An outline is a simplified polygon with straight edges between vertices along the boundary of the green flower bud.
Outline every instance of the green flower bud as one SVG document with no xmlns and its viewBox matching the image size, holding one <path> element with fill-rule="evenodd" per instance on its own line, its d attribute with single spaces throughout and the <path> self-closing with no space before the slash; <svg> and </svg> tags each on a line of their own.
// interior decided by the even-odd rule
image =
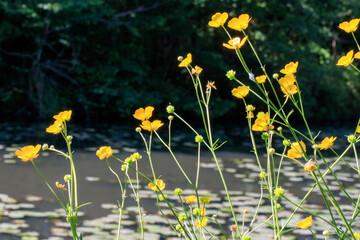
<svg viewBox="0 0 360 240">
<path fill-rule="evenodd" d="M 350 143 L 354 143 L 355 145 L 356 141 L 356 137 L 354 135 L 350 135 L 349 137 L 348 135 L 348 142 Z"/>
<path fill-rule="evenodd" d="M 200 201 L 202 204 L 206 204 L 210 203 L 210 197 L 202 197 L 201 196 Z"/>
<path fill-rule="evenodd" d="M 141 132 L 141 128 L 139 127 L 138 127 L 134 130 L 139 133 Z"/>
<path fill-rule="evenodd" d="M 127 164 L 123 164 L 121 167 L 121 171 L 126 172 L 128 168 L 128 165 Z"/>
<path fill-rule="evenodd" d="M 54 148 L 55 150 L 54 145 L 52 145 L 48 148 L 51 150 L 54 150 Z"/>
<path fill-rule="evenodd" d="M 282 127 L 278 127 L 277 130 L 279 132 L 283 131 L 282 130 Z"/>
<path fill-rule="evenodd" d="M 179 220 L 182 222 L 185 220 L 187 220 L 187 218 L 185 214 L 180 214 L 179 216 Z"/>
<path fill-rule="evenodd" d="M 226 77 L 230 80 L 236 79 L 235 78 L 235 74 L 237 73 L 233 70 L 229 70 L 226 74 Z"/>
<path fill-rule="evenodd" d="M 281 205 L 277 203 L 275 207 L 276 207 L 277 210 L 280 210 L 281 209 Z"/>
<path fill-rule="evenodd" d="M 67 174 L 69 175 L 65 175 L 64 178 L 65 183 L 66 182 L 71 181 L 71 175 Z"/>
<path fill-rule="evenodd" d="M 128 157 L 128 158 L 125 159 L 125 162 L 129 165 L 130 165 L 134 162 L 133 161 L 132 159 Z"/>
<path fill-rule="evenodd" d="M 262 139 L 265 140 L 269 139 L 270 136 L 269 133 L 265 132 L 263 132 L 261 136 Z"/>
<path fill-rule="evenodd" d="M 168 120 L 171 121 L 172 121 L 174 117 L 171 115 L 169 117 L 168 115 Z"/>
<path fill-rule="evenodd" d="M 314 149 L 318 149 L 319 148 L 317 144 L 313 144 L 315 145 L 312 145 L 313 150 Z"/>
<path fill-rule="evenodd" d="M 182 60 L 183 62 L 183 57 L 182 56 L 178 56 L 177 60 L 181 62 Z"/>
<path fill-rule="evenodd" d="M 203 137 L 201 135 L 197 135 L 195 138 L 195 142 L 199 143 L 203 142 Z"/>
<path fill-rule="evenodd" d="M 170 114 L 174 113 L 175 109 L 174 106 L 170 105 L 168 105 L 166 109 L 167 113 Z"/>
<path fill-rule="evenodd" d="M 261 172 L 259 175 L 260 180 L 261 179 L 265 179 L 267 175 L 265 172 Z"/>
<path fill-rule="evenodd" d="M 284 189 L 280 187 L 276 188 L 274 191 L 274 195 L 278 197 L 281 197 L 284 193 Z"/>
<path fill-rule="evenodd" d="M 67 140 L 70 141 L 72 141 L 73 138 L 70 134 L 68 137 L 67 135 Z"/>
<path fill-rule="evenodd" d="M 251 237 L 249 236 L 245 236 L 241 239 L 246 240 L 251 240 Z"/>
<path fill-rule="evenodd" d="M 329 235 L 329 231 L 328 230 L 324 230 L 326 231 L 322 231 L 324 232 L 322 233 L 324 236 L 328 236 Z"/>
<path fill-rule="evenodd" d="M 176 227 L 177 232 L 178 231 L 182 231 L 183 229 L 181 225 L 179 223 Z"/>
<path fill-rule="evenodd" d="M 272 155 L 275 153 L 275 149 L 274 148 L 270 148 L 269 150 L 268 148 L 268 152 L 271 156 Z"/>
<path fill-rule="evenodd" d="M 194 210 L 193 208 L 193 213 L 198 216 L 199 214 L 200 216 L 200 212 L 199 208 L 195 208 Z"/>
<path fill-rule="evenodd" d="M 217 217 L 218 216 L 214 214 L 212 217 L 215 221 Z"/>
<path fill-rule="evenodd" d="M 288 140 L 283 140 L 283 145 L 287 147 L 289 147 L 291 144 L 292 143 Z"/>
<path fill-rule="evenodd" d="M 49 149 L 48 144 L 43 144 L 42 146 L 42 150 L 45 151 Z"/>
<path fill-rule="evenodd" d="M 247 105 L 246 108 L 246 112 L 253 112 L 255 109 L 256 108 L 252 105 Z"/>
<path fill-rule="evenodd" d="M 182 194 L 182 189 L 181 188 L 177 188 L 174 190 L 174 194 L 178 196 Z"/>
<path fill-rule="evenodd" d="M 159 201 L 165 201 L 165 197 L 163 195 L 159 195 Z"/>
<path fill-rule="evenodd" d="M 279 78 L 279 74 L 275 73 L 271 76 L 275 79 L 278 79 Z"/>
</svg>

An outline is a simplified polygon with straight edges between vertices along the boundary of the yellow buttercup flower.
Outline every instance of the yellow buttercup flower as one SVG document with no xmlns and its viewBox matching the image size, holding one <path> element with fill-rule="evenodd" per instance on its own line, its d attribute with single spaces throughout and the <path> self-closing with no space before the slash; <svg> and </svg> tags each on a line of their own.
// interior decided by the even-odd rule
<svg viewBox="0 0 360 240">
<path fill-rule="evenodd" d="M 61 189 L 65 191 L 68 190 L 66 189 L 64 184 L 59 184 L 61 183 L 57 182 L 55 184 L 57 188 Z"/>
<path fill-rule="evenodd" d="M 285 86 L 280 86 L 281 91 L 286 95 L 284 95 L 285 97 L 290 96 L 295 94 L 299 91 L 298 90 L 297 86 L 293 84 L 294 85 L 290 85 L 283 87 Z"/>
<path fill-rule="evenodd" d="M 199 211 L 199 208 L 197 208 L 193 209 L 193 213 L 196 214 L 200 211 L 200 215 L 203 216 L 207 215 L 206 214 L 206 208 L 201 206 Z"/>
<path fill-rule="evenodd" d="M 288 150 L 287 155 L 288 157 L 293 158 L 299 158 L 303 157 L 302 153 L 306 152 L 306 148 L 305 144 L 301 139 L 300 144 L 297 142 L 292 143 L 291 145 L 291 149 Z"/>
<path fill-rule="evenodd" d="M 196 66 L 191 70 L 192 74 L 196 74 L 199 75 L 202 71 L 203 69 L 200 67 L 196 65 Z"/>
<path fill-rule="evenodd" d="M 360 126 L 358 126 L 356 132 L 359 133 L 360 133 Z"/>
<path fill-rule="evenodd" d="M 201 227 L 204 228 L 207 224 L 208 219 L 207 218 L 203 218 L 201 222 Z M 195 221 L 195 226 L 198 228 L 200 228 L 200 224 L 199 219 L 196 223 Z"/>
<path fill-rule="evenodd" d="M 236 37 L 228 41 L 228 43 L 223 43 L 223 46 L 229 49 L 240 49 L 245 43 L 248 37 L 249 36 L 247 36 L 242 39 L 242 40 L 238 37 Z"/>
<path fill-rule="evenodd" d="M 360 19 L 354 19 L 349 22 L 345 21 L 341 23 L 340 23 L 338 27 L 348 33 L 356 31 L 358 27 Z"/>
<path fill-rule="evenodd" d="M 309 228 L 312 224 L 312 216 L 307 217 L 305 220 L 299 222 L 296 224 L 299 228 L 304 229 L 305 229 Z"/>
<path fill-rule="evenodd" d="M 354 58 L 359 59 L 360 59 L 360 51 L 356 53 L 355 52 Z"/>
<path fill-rule="evenodd" d="M 246 86 L 240 86 L 236 88 L 235 88 L 231 91 L 233 96 L 235 96 L 237 98 L 241 99 L 248 95 L 248 94 L 250 90 L 249 86 L 245 87 Z"/>
<path fill-rule="evenodd" d="M 71 117 L 72 113 L 72 110 L 67 110 L 69 111 L 65 111 L 61 112 L 57 115 L 56 115 L 52 117 L 56 120 L 58 120 L 62 122 L 69 121 Z"/>
<path fill-rule="evenodd" d="M 157 179 L 156 181 L 158 188 L 152 183 L 154 182 L 150 182 L 148 185 L 151 190 L 155 191 L 159 191 L 159 188 L 161 192 L 165 187 L 165 182 L 164 184 L 163 180 Z"/>
<path fill-rule="evenodd" d="M 154 109 L 154 107 L 150 106 L 149 106 L 145 108 L 146 109 L 142 108 L 137 109 L 133 115 L 133 117 L 141 121 L 144 121 L 149 119 L 152 115 L 152 113 Z"/>
<path fill-rule="evenodd" d="M 101 160 L 105 159 L 106 157 L 106 159 L 112 156 L 113 155 L 113 151 L 110 146 L 104 146 L 100 148 L 96 153 L 96 154 L 100 159 Z"/>
<path fill-rule="evenodd" d="M 297 72 L 298 62 L 291 62 L 287 64 L 286 64 L 284 68 L 285 69 L 280 70 L 280 72 L 286 75 L 289 74 L 293 74 Z"/>
<path fill-rule="evenodd" d="M 196 203 L 197 201 L 197 199 L 195 195 L 192 195 L 188 197 L 184 197 L 186 203 L 188 204 L 192 203 Z"/>
<path fill-rule="evenodd" d="M 354 236 L 356 240 L 360 240 L 360 234 L 356 232 L 355 231 Z"/>
<path fill-rule="evenodd" d="M 255 78 L 258 83 L 264 83 L 265 82 L 267 78 L 266 75 L 263 75 L 259 76 Z"/>
<path fill-rule="evenodd" d="M 247 14 L 243 14 L 238 17 L 239 18 L 234 18 L 229 21 L 228 23 L 228 27 L 233 29 L 236 30 L 240 31 L 245 30 L 248 26 L 249 23 L 251 19 L 249 15 Z"/>
<path fill-rule="evenodd" d="M 314 172 L 315 168 L 315 165 L 313 161 L 311 159 L 309 162 L 305 164 L 304 169 L 306 172 Z"/>
<path fill-rule="evenodd" d="M 215 27 L 216 28 L 221 26 L 225 24 L 225 23 L 228 18 L 228 13 L 225 12 L 221 13 L 218 12 L 212 16 L 212 20 L 210 21 L 209 21 L 208 25 L 212 27 Z"/>
<path fill-rule="evenodd" d="M 338 137 L 329 137 L 331 138 L 326 137 L 318 146 L 320 150 L 326 150 L 332 146 L 334 142 L 337 138 Z"/>
<path fill-rule="evenodd" d="M 186 67 L 190 65 L 192 61 L 192 57 L 191 53 L 188 53 L 186 58 L 182 60 L 180 64 L 179 63 L 179 67 Z"/>
<path fill-rule="evenodd" d="M 296 82 L 294 74 L 288 74 L 283 77 L 279 79 L 280 88 L 281 90 L 285 95 L 285 97 L 291 95 L 296 94 L 298 91 L 298 89 L 294 82 Z"/>
<path fill-rule="evenodd" d="M 270 118 L 268 112 L 267 113 L 259 112 L 257 116 L 257 118 L 252 126 L 252 131 L 267 131 L 274 128 L 271 124 L 269 127 L 270 122 Z"/>
<path fill-rule="evenodd" d="M 345 67 L 349 65 L 353 62 L 354 59 L 353 54 L 354 56 L 354 51 L 352 50 L 350 51 L 346 54 L 347 55 L 341 57 L 338 61 L 336 65 L 341 66 L 345 66 Z"/>
<path fill-rule="evenodd" d="M 31 145 L 23 147 L 21 150 L 16 150 L 15 153 L 19 159 L 20 158 L 22 161 L 26 162 L 30 160 L 31 161 L 37 157 L 38 157 L 39 154 L 37 153 L 40 151 L 41 145 L 39 144 L 35 146 Z"/>
<path fill-rule="evenodd" d="M 53 125 L 49 126 L 46 130 L 47 133 L 57 134 L 61 132 L 64 128 L 63 122 L 59 120 L 56 120 Z"/>
<path fill-rule="evenodd" d="M 151 122 L 147 120 L 145 121 L 143 121 L 141 125 L 139 126 L 145 130 L 150 131 L 150 132 L 154 130 L 157 131 L 163 124 L 160 120 L 156 120 L 152 122 Z"/>
</svg>

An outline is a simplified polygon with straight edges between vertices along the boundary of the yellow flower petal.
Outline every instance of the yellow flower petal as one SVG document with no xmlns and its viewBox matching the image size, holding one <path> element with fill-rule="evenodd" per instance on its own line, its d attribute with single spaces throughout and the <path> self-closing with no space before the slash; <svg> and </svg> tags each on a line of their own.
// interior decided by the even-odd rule
<svg viewBox="0 0 360 240">
<path fill-rule="evenodd" d="M 96 154 L 100 159 L 101 160 L 105 159 L 106 157 L 106 159 L 112 156 L 113 155 L 113 151 L 110 146 L 104 146 L 100 148 L 96 153 Z"/>
<path fill-rule="evenodd" d="M 192 61 L 192 57 L 191 53 L 188 53 L 186 58 L 182 60 L 182 62 L 177 66 L 182 67 L 186 67 L 190 65 Z"/>
<path fill-rule="evenodd" d="M 338 137 L 329 137 L 331 138 L 326 137 L 318 146 L 320 150 L 326 150 L 332 146 L 334 142 L 337 138 Z"/>
<path fill-rule="evenodd" d="M 232 91 L 232 95 L 236 97 L 237 98 L 241 99 L 245 97 L 249 94 L 250 89 L 249 86 L 245 87 L 246 86 L 239 86 L 238 88 L 234 88 Z"/>
<path fill-rule="evenodd" d="M 218 12 L 212 16 L 212 20 L 210 21 L 209 21 L 208 25 L 212 27 L 215 27 L 216 28 L 221 26 L 225 24 L 225 23 L 228 18 L 228 13 L 225 12 L 221 13 Z"/>
<path fill-rule="evenodd" d="M 144 109 L 145 108 L 141 108 L 137 109 L 133 115 L 133 117 L 141 121 L 144 121 L 149 119 L 150 118 L 151 118 L 153 110 L 154 110 L 154 107 L 150 106 L 149 106 Z"/>
<path fill-rule="evenodd" d="M 312 224 L 312 216 L 307 217 L 305 220 L 299 222 L 296 224 L 299 228 L 304 229 L 305 229 L 309 228 Z"/>
<path fill-rule="evenodd" d="M 238 17 L 239 18 L 234 18 L 229 21 L 228 23 L 228 27 L 233 29 L 236 30 L 240 31 L 244 30 L 248 27 L 248 23 L 249 23 L 251 19 L 249 15 L 247 14 L 243 14 Z"/>
<path fill-rule="evenodd" d="M 207 224 L 208 219 L 207 218 L 203 218 L 201 222 L 201 226 L 202 228 L 206 226 Z M 199 219 L 196 223 L 195 221 L 195 226 L 198 228 L 200 228 L 200 224 Z"/>
<path fill-rule="evenodd" d="M 192 195 L 188 197 L 184 197 L 185 201 L 187 204 L 196 203 L 197 201 L 197 199 L 195 195 Z"/>
<path fill-rule="evenodd" d="M 260 83 L 260 84 L 265 82 L 267 78 L 266 75 L 262 75 L 260 76 L 259 76 L 255 78 L 258 83 Z"/>
<path fill-rule="evenodd" d="M 157 187 L 152 183 L 154 182 L 150 182 L 148 185 L 151 190 L 156 191 L 158 192 L 160 188 L 160 192 L 161 191 L 165 188 L 165 182 L 164 184 L 163 180 L 157 179 L 156 181 Z"/>
<path fill-rule="evenodd" d="M 354 19 L 349 22 L 345 21 L 341 23 L 340 23 L 338 27 L 348 33 L 356 31 L 358 27 L 360 19 Z"/>
<path fill-rule="evenodd" d="M 67 110 L 69 111 L 65 111 L 61 112 L 57 115 L 56 115 L 52 117 L 56 120 L 62 121 L 60 122 L 69 121 L 70 119 L 72 114 L 72 110 Z"/>
<path fill-rule="evenodd" d="M 298 62 L 294 63 L 295 62 L 290 62 L 290 63 L 285 65 L 284 69 L 280 70 L 280 72 L 287 75 L 288 74 L 293 74 L 297 72 Z"/>
<path fill-rule="evenodd" d="M 353 50 L 349 51 L 345 56 L 343 56 L 338 60 L 337 65 L 340 66 L 345 66 L 345 67 L 349 65 L 353 62 L 354 58 L 353 57 Z"/>
<path fill-rule="evenodd" d="M 16 150 L 15 153 L 19 159 L 20 158 L 22 161 L 26 162 L 30 160 L 31 161 L 36 158 L 37 158 L 39 154 L 37 153 L 40 151 L 41 147 L 41 145 L 39 144 L 35 146 L 31 145 L 23 147 L 21 150 Z"/>
<path fill-rule="evenodd" d="M 297 142 L 292 143 L 291 145 L 291 149 L 288 150 L 287 155 L 288 157 L 293 158 L 300 158 L 304 156 L 302 154 L 306 152 L 306 148 L 305 144 L 301 139 L 300 144 Z"/>
<path fill-rule="evenodd" d="M 63 122 L 60 120 L 56 120 L 53 125 L 49 126 L 46 130 L 47 133 L 57 134 L 61 132 L 64 128 Z"/>
</svg>

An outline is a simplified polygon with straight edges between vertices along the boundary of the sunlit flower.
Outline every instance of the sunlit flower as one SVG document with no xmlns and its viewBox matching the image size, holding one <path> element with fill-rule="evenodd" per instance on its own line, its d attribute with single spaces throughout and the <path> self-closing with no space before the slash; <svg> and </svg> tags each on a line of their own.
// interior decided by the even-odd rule
<svg viewBox="0 0 360 240">
<path fill-rule="evenodd" d="M 287 64 L 286 64 L 284 68 L 285 69 L 280 70 L 280 72 L 286 75 L 289 74 L 293 74 L 297 72 L 298 62 L 291 62 Z"/>
<path fill-rule="evenodd" d="M 259 76 L 255 78 L 258 83 L 264 83 L 265 82 L 267 78 L 266 75 L 263 75 Z"/>
<path fill-rule="evenodd" d="M 57 182 L 55 184 L 57 188 L 61 189 L 65 191 L 68 190 L 66 189 L 64 184 L 59 184 L 61 183 Z"/>
<path fill-rule="evenodd" d="M 354 55 L 355 60 L 356 59 L 360 59 L 360 51 L 356 53 Z"/>
<path fill-rule="evenodd" d="M 35 146 L 31 145 L 23 147 L 21 150 L 17 150 L 15 151 L 15 155 L 19 158 L 24 162 L 31 161 L 39 156 L 38 152 L 40 151 L 41 145 L 39 144 Z"/>
<path fill-rule="evenodd" d="M 235 225 L 231 225 L 230 227 L 230 231 L 233 232 L 235 232 L 237 230 L 237 226 Z"/>
<path fill-rule="evenodd" d="M 248 94 L 250 90 L 249 86 L 245 87 L 246 86 L 240 86 L 231 90 L 232 94 L 232 95 L 236 97 L 236 98 L 240 98 L 241 99 L 248 95 Z"/>
<path fill-rule="evenodd" d="M 154 107 L 150 106 L 149 106 L 145 108 L 146 109 L 142 108 L 137 109 L 133 115 L 133 117 L 141 121 L 144 121 L 149 119 L 152 115 L 152 113 L 154 109 Z"/>
<path fill-rule="evenodd" d="M 252 131 L 267 131 L 274 128 L 271 124 L 271 126 L 269 126 L 270 122 L 270 118 L 268 112 L 267 113 L 259 112 L 257 116 L 257 118 L 252 126 Z"/>
<path fill-rule="evenodd" d="M 291 145 L 291 149 L 288 150 L 287 155 L 288 157 L 293 158 L 301 158 L 303 153 L 306 152 L 306 148 L 305 144 L 301 139 L 300 144 L 297 142 L 292 143 Z"/>
<path fill-rule="evenodd" d="M 307 217 L 305 220 L 299 222 L 296 224 L 299 228 L 304 229 L 305 229 L 309 228 L 312 224 L 312 216 Z"/>
<path fill-rule="evenodd" d="M 315 168 L 315 165 L 313 161 L 311 159 L 309 162 L 305 164 L 304 169 L 306 172 L 314 172 Z"/>
<path fill-rule="evenodd" d="M 241 31 L 246 29 L 247 28 L 249 23 L 251 19 L 249 15 L 247 14 L 241 14 L 238 18 L 234 18 L 229 21 L 228 23 L 228 27 L 233 29 L 236 30 Z"/>
<path fill-rule="evenodd" d="M 57 115 L 56 115 L 52 117 L 56 120 L 58 120 L 62 122 L 69 121 L 71 117 L 72 113 L 72 110 L 67 110 L 69 111 L 65 111 L 61 112 Z"/>
<path fill-rule="evenodd" d="M 356 132 L 359 133 L 360 133 L 360 126 L 358 126 Z"/>
<path fill-rule="evenodd" d="M 63 122 L 59 120 L 55 120 L 54 124 L 48 127 L 46 130 L 47 133 L 57 134 L 61 132 L 62 131 L 64 127 Z"/>
<path fill-rule="evenodd" d="M 192 203 L 196 203 L 197 201 L 197 199 L 195 195 L 192 195 L 188 197 L 184 197 L 186 203 L 188 204 Z"/>
<path fill-rule="evenodd" d="M 279 83 L 280 85 L 286 87 L 284 86 L 294 85 L 296 81 L 295 75 L 293 74 L 288 74 L 283 77 L 279 79 Z"/>
<path fill-rule="evenodd" d="M 228 43 L 223 43 L 223 46 L 229 49 L 240 49 L 245 43 L 248 37 L 247 36 L 242 39 L 242 40 L 238 37 L 236 37 L 228 41 Z"/>
<path fill-rule="evenodd" d="M 110 146 L 104 146 L 100 148 L 96 153 L 96 154 L 100 159 L 101 160 L 105 159 L 106 157 L 106 159 L 112 156 L 113 155 L 113 151 Z"/>
<path fill-rule="evenodd" d="M 228 13 L 225 12 L 221 13 L 218 12 L 212 16 L 212 20 L 210 21 L 209 21 L 208 25 L 212 27 L 215 27 L 216 28 L 221 26 L 225 24 L 225 23 L 228 18 Z"/>
<path fill-rule="evenodd" d="M 286 86 L 280 86 L 281 91 L 286 95 L 284 95 L 285 97 L 290 96 L 296 94 L 298 91 L 298 89 L 296 85 L 294 84 Z"/>
<path fill-rule="evenodd" d="M 205 216 L 206 214 L 206 208 L 201 206 L 200 205 L 200 209 L 199 211 L 199 208 L 197 208 L 193 209 L 193 213 L 197 215 L 199 212 L 200 211 L 200 214 L 201 216 Z"/>
<path fill-rule="evenodd" d="M 354 58 L 353 56 L 354 52 L 352 49 L 351 51 L 349 51 L 346 55 L 341 57 L 338 61 L 336 65 L 341 66 L 345 66 L 345 67 L 349 65 L 353 62 Z"/>
<path fill-rule="evenodd" d="M 151 122 L 147 120 L 145 121 L 143 121 L 141 125 L 139 126 L 145 130 L 150 131 L 150 132 L 154 130 L 157 131 L 163 124 L 160 120 L 156 120 L 152 122 Z"/>
<path fill-rule="evenodd" d="M 186 67 L 190 65 L 192 61 L 192 57 L 191 53 L 188 53 L 186 58 L 182 60 L 180 64 L 179 63 L 179 67 Z"/>
<path fill-rule="evenodd" d="M 331 138 L 326 137 L 318 146 L 320 150 L 326 150 L 332 146 L 334 142 L 337 138 L 338 137 L 329 137 Z"/>
<path fill-rule="evenodd" d="M 216 86 L 215 85 L 215 81 L 208 81 L 207 85 L 206 86 L 206 90 L 208 91 L 212 88 L 216 90 L 217 90 Z"/>
<path fill-rule="evenodd" d="M 201 226 L 202 228 L 206 226 L 207 224 L 208 219 L 207 218 L 203 218 L 201 222 Z M 195 221 L 195 226 L 198 228 L 200 228 L 200 224 L 199 219 L 196 223 Z"/>
<path fill-rule="evenodd" d="M 165 182 L 164 184 L 163 180 L 157 179 L 156 181 L 158 188 L 152 183 L 154 182 L 150 182 L 148 185 L 151 190 L 155 191 L 159 191 L 159 188 L 161 192 L 165 187 Z"/>
<path fill-rule="evenodd" d="M 196 74 L 199 75 L 202 71 L 203 69 L 200 67 L 196 65 L 196 66 L 191 70 L 192 74 Z"/>
<path fill-rule="evenodd" d="M 349 22 L 345 21 L 341 23 L 340 23 L 338 27 L 348 33 L 356 31 L 358 27 L 360 19 L 354 19 Z"/>
</svg>

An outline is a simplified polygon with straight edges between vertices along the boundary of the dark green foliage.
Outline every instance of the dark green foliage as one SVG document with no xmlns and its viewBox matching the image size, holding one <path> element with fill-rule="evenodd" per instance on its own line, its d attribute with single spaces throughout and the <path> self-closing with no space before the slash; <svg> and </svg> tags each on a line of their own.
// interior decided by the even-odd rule
<svg viewBox="0 0 360 240">
<path fill-rule="evenodd" d="M 360 16 L 360 2 L 331 0 L 327 1 L 279 1 L 221 0 L 217 1 L 193 0 L 172 1 L 168 0 L 99 0 L 25 1 L 0 1 L 0 68 L 1 72 L 0 101 L 3 115 L 8 119 L 19 118 L 44 118 L 66 109 L 73 109 L 75 118 L 102 122 L 130 118 L 135 108 L 152 105 L 158 109 L 157 113 L 165 114 L 165 107 L 170 101 L 180 111 L 194 115 L 196 107 L 191 81 L 184 70 L 177 67 L 177 56 L 192 52 L 194 63 L 204 68 L 202 75 L 203 82 L 215 81 L 218 91 L 213 91 L 213 116 L 239 120 L 245 113 L 241 102 L 233 98 L 229 92 L 235 85 L 224 77 L 227 70 L 234 69 L 240 79 L 252 86 L 235 57 L 234 52 L 222 47 L 222 43 L 228 40 L 223 30 L 208 27 L 207 23 L 215 12 L 229 12 L 231 18 L 248 12 L 253 18 L 247 31 L 269 73 L 278 72 L 289 61 L 300 61 L 297 78 L 303 90 L 304 104 L 309 117 L 320 121 L 346 119 L 351 118 L 360 101 L 358 73 L 349 68 L 335 66 L 337 59 L 356 46 L 350 35 L 336 28 L 340 22 Z M 262 73 L 249 47 L 245 45 L 243 52 L 248 65 L 256 76 Z M 248 102 L 258 105 L 254 98 L 249 97 Z M 239 33 L 230 31 L 234 36 Z"/>
</svg>

